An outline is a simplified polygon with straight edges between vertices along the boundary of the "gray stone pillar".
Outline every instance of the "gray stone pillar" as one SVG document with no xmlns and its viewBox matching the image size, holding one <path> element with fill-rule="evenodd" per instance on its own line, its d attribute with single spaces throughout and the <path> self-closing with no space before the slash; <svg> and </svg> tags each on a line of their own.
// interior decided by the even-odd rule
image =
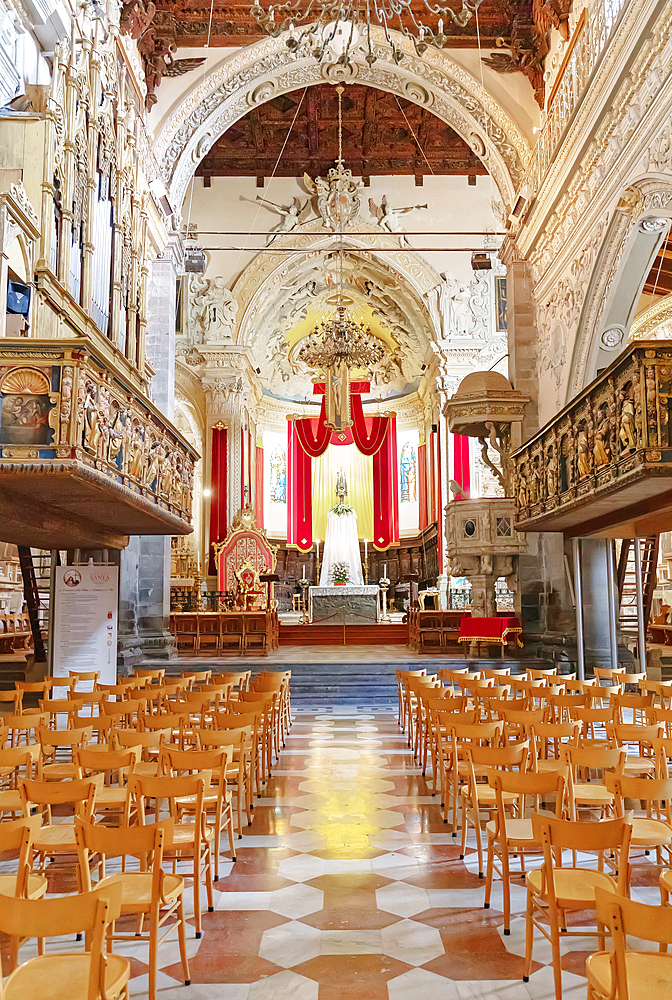
<svg viewBox="0 0 672 1000">
<path fill-rule="evenodd" d="M 133 538 L 121 557 L 120 586 L 119 663 L 129 666 L 143 658 L 166 658 L 176 655 L 174 641 L 169 631 L 170 591 L 170 536 L 139 536 Z M 150 387 L 150 397 L 166 417 L 172 420 L 174 413 L 175 370 L 176 280 L 181 268 L 181 247 L 179 237 L 173 234 L 162 256 L 152 262 L 148 282 L 147 324 L 145 342 L 146 358 L 154 372 Z"/>
<path fill-rule="evenodd" d="M 607 667 L 611 666 L 609 624 L 609 596 L 607 572 L 607 554 L 605 540 L 600 538 L 583 538 L 581 542 L 581 575 L 583 587 L 583 613 L 586 668 L 589 670 L 596 666 Z"/>
</svg>

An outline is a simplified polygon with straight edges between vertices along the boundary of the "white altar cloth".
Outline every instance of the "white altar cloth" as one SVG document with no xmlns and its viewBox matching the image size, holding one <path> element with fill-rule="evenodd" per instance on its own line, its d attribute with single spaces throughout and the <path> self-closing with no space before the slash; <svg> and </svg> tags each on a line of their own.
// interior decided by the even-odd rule
<svg viewBox="0 0 672 1000">
<path fill-rule="evenodd" d="M 354 510 L 349 513 L 339 515 L 332 511 L 328 512 L 322 564 L 320 578 L 320 586 L 324 587 L 332 584 L 331 574 L 334 563 L 345 562 L 349 568 L 349 575 L 348 584 L 352 586 L 363 586 L 364 582 L 363 577 L 357 527 L 357 516 Z"/>
</svg>

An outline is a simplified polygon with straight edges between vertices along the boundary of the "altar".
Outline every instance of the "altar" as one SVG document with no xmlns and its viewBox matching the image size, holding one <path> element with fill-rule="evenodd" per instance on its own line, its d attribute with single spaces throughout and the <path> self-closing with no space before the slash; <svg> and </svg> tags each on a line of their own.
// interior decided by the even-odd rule
<svg viewBox="0 0 672 1000">
<path fill-rule="evenodd" d="M 309 615 L 311 623 L 337 624 L 375 624 L 381 618 L 380 592 L 377 585 L 357 585 L 335 586 L 310 586 L 309 591 Z"/>
</svg>

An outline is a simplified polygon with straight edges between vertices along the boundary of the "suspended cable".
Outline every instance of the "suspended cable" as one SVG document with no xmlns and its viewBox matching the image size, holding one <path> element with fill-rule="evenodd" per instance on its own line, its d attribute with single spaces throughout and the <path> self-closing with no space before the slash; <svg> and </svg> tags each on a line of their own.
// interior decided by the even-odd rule
<svg viewBox="0 0 672 1000">
<path fill-rule="evenodd" d="M 192 208 L 193 200 L 193 194 L 195 182 L 195 173 L 191 181 L 189 204 L 186 227 L 186 237 L 189 238 L 189 231 Z M 207 38 L 205 47 L 206 51 L 209 50 L 214 10 L 214 0 L 211 0 L 210 7 L 208 27 Z M 203 68 L 203 74 L 201 82 L 201 87 L 205 82 L 207 71 L 207 55 L 205 56 Z"/>
<path fill-rule="evenodd" d="M 408 127 L 412 134 L 416 144 L 426 163 L 432 175 L 434 176 L 434 171 L 421 146 L 418 137 L 417 137 L 409 120 L 406 115 L 397 95 L 395 94 L 396 101 Z"/>
</svg>

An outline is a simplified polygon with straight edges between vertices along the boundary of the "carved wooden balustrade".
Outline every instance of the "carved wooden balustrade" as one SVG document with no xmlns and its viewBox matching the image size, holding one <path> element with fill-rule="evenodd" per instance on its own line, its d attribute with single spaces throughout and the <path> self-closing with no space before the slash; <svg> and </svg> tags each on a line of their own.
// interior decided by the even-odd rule
<svg viewBox="0 0 672 1000">
<path fill-rule="evenodd" d="M 22 339 L 0 340 L 0 538 L 20 544 L 54 548 L 124 547 L 129 534 L 184 534 L 190 532 L 194 465 L 198 455 L 148 399 L 139 396 L 127 378 L 86 337 L 66 340 Z"/>
<path fill-rule="evenodd" d="M 672 528 L 672 430 L 669 417 L 672 404 L 672 344 L 659 341 L 639 341 L 629 346 L 611 365 L 534 437 L 514 454 L 518 530 L 563 531 L 567 536 L 596 535 L 615 537 L 640 537 Z"/>
</svg>

